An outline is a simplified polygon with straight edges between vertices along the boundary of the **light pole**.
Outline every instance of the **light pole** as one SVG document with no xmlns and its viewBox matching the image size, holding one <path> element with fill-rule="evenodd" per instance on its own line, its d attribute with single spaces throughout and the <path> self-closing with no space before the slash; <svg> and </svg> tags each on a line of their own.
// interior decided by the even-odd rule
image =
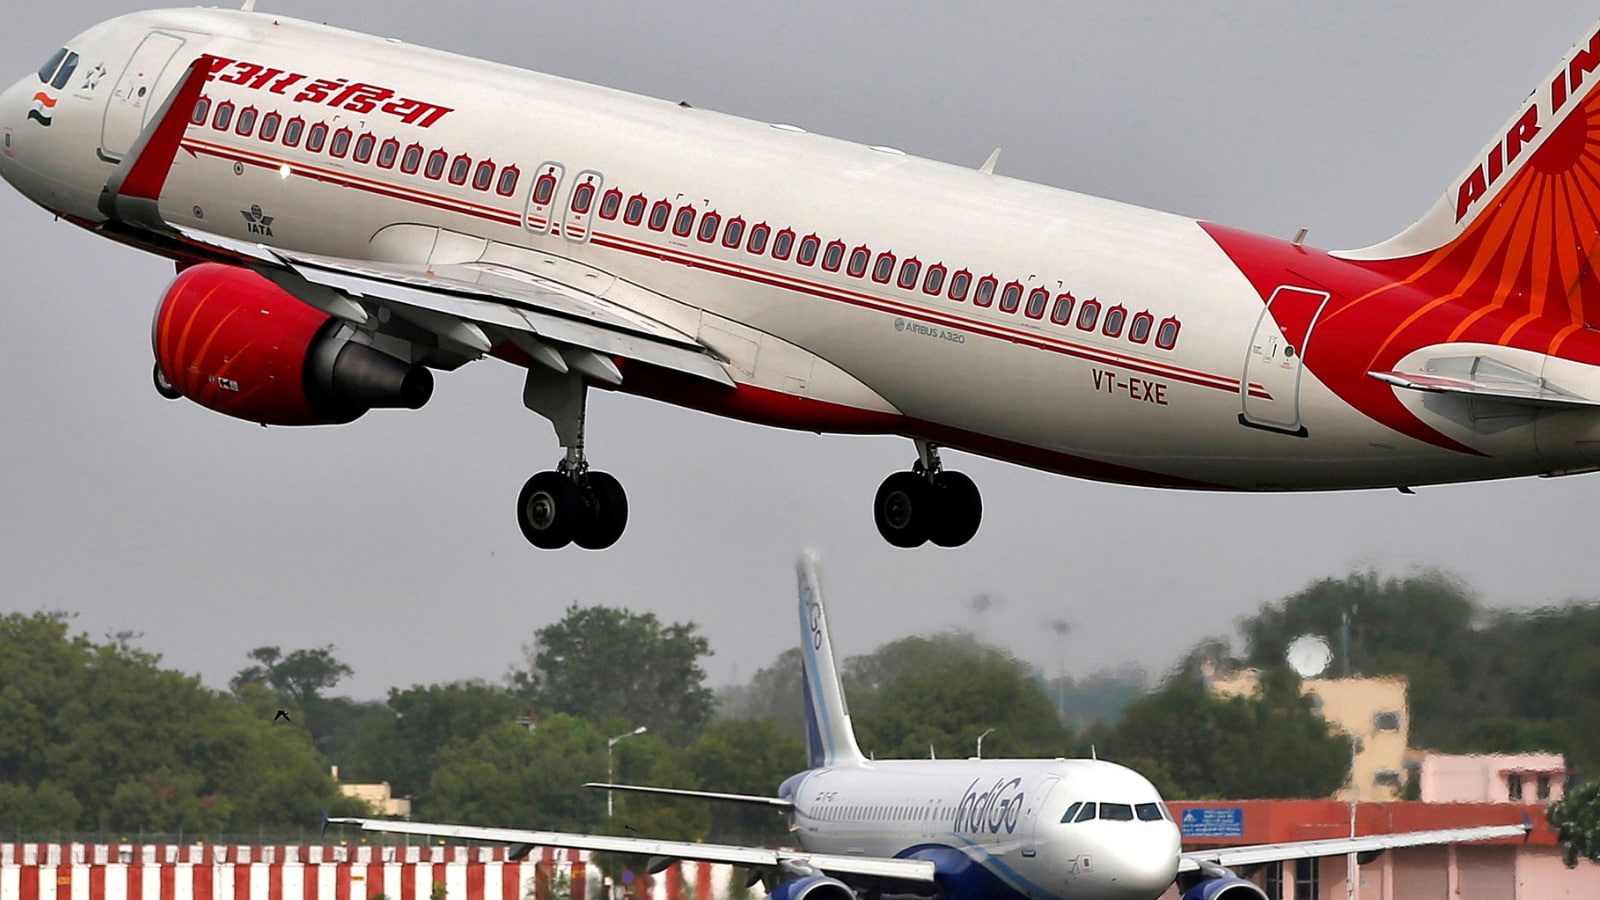
<svg viewBox="0 0 1600 900">
<path fill-rule="evenodd" d="M 982 749 L 984 738 L 997 729 L 990 727 L 978 736 L 976 740 L 976 759 L 982 759 Z"/>
<path fill-rule="evenodd" d="M 616 744 L 625 739 L 642 734 L 647 731 L 647 727 L 642 725 L 629 732 L 609 738 L 607 742 L 607 785 L 614 783 L 613 749 Z M 608 785 L 607 792 L 607 818 L 609 822 L 613 814 L 613 793 Z"/>
</svg>

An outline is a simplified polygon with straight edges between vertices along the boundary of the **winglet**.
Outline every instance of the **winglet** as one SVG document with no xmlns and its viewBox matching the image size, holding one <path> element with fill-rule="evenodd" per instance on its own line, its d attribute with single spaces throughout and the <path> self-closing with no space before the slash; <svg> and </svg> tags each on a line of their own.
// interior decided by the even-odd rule
<svg viewBox="0 0 1600 900">
<path fill-rule="evenodd" d="M 103 187 L 99 201 L 99 210 L 110 219 L 166 230 L 156 206 L 200 96 L 217 60 L 209 55 L 201 55 L 190 64 L 178 88 L 167 98 Z"/>
<path fill-rule="evenodd" d="M 319 810 L 321 818 L 321 823 L 319 833 L 319 839 L 325 836 L 332 822 L 328 812 L 325 806 L 319 806 Z"/>
<path fill-rule="evenodd" d="M 819 584 L 816 555 L 808 552 L 800 556 L 797 565 L 804 697 L 807 725 L 808 765 L 812 767 L 862 765 L 865 760 L 856 742 L 835 661 Z"/>
</svg>

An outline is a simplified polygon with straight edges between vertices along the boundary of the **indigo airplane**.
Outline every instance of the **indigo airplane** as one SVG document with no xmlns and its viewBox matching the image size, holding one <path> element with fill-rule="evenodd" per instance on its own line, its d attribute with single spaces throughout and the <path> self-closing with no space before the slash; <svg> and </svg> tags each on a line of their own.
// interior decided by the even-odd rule
<svg viewBox="0 0 1600 900">
<path fill-rule="evenodd" d="M 1158 792 L 1145 777 L 1123 766 L 1097 759 L 869 760 L 857 746 L 838 673 L 814 559 L 802 557 L 798 564 L 799 618 L 809 768 L 785 780 L 774 797 L 598 783 L 592 787 L 761 805 L 788 812 L 798 851 L 624 837 L 337 817 L 328 823 L 357 826 L 367 831 L 505 843 L 527 850 L 539 845 L 651 856 L 653 867 L 690 859 L 748 867 L 776 900 L 855 900 L 858 896 L 913 895 L 951 900 L 1153 900 L 1178 881 L 1189 900 L 1244 900 L 1267 897 L 1258 886 L 1233 874 L 1226 866 L 1525 835 L 1524 825 L 1488 826 L 1180 853 L 1180 831 Z"/>
<path fill-rule="evenodd" d="M 134 13 L 89 28 L 0 96 L 0 175 L 39 206 L 88 231 L 174 260 L 179 272 L 156 303 L 153 337 L 156 389 L 267 426 L 347 423 L 375 407 L 418 408 L 430 398 L 434 375 L 489 355 L 526 370 L 523 404 L 552 422 L 564 457 L 523 485 L 515 509 L 524 535 L 538 547 L 609 547 L 625 530 L 629 503 L 618 478 L 590 467 L 584 436 L 589 387 L 620 390 L 738 419 L 817 432 L 895 434 L 915 441 L 914 464 L 884 480 L 872 504 L 878 530 L 895 546 L 962 545 L 978 531 L 983 503 L 973 480 L 942 465 L 945 447 L 1084 478 L 1160 487 L 1254 492 L 1374 488 L 1593 471 L 1600 465 L 1600 287 L 1592 261 L 1600 236 L 1600 34 L 1591 29 L 1412 228 L 1366 249 L 1336 252 L 1001 177 L 990 162 L 970 169 L 544 75 L 253 10 L 190 9 Z"/>
</svg>

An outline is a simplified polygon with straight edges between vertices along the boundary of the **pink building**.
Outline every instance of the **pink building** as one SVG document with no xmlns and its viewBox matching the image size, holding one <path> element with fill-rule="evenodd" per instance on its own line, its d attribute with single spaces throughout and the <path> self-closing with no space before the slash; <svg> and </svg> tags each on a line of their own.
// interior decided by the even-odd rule
<svg viewBox="0 0 1600 900">
<path fill-rule="evenodd" d="M 1421 801 L 1432 803 L 1551 803 L 1563 798 L 1570 773 L 1563 755 L 1547 753 L 1452 755 L 1429 752 L 1422 755 L 1418 772 Z"/>
</svg>

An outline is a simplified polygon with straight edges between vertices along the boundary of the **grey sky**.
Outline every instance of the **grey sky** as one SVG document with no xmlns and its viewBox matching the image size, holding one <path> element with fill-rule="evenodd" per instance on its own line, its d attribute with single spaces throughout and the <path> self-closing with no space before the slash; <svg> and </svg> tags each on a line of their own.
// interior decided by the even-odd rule
<svg viewBox="0 0 1600 900">
<path fill-rule="evenodd" d="M 71 609 L 92 635 L 132 628 L 171 664 L 221 687 L 255 645 L 335 645 L 357 674 L 344 687 L 355 696 L 379 696 L 390 685 L 503 675 L 532 633 L 577 599 L 698 621 L 713 646 L 712 681 L 743 680 L 793 642 L 791 558 L 802 545 L 823 550 L 837 645 L 850 655 L 907 633 L 975 624 L 970 598 L 992 594 L 982 633 L 1055 673 L 1055 618 L 1075 623 L 1064 644 L 1072 673 L 1129 660 L 1162 669 L 1198 638 L 1313 579 L 1371 565 L 1391 573 L 1437 565 L 1462 575 L 1493 604 L 1545 603 L 1593 594 L 1600 478 L 1583 478 L 1320 496 L 1230 496 L 1160 492 L 1077 481 L 954 453 L 946 461 L 978 481 L 987 507 L 982 532 L 962 550 L 893 551 L 874 532 L 869 501 L 881 478 L 912 460 L 909 441 L 778 432 L 603 392 L 591 400 L 590 460 L 623 479 L 633 508 L 628 534 L 609 552 L 537 552 L 523 542 L 512 514 L 521 481 L 559 456 L 550 426 L 521 407 L 518 371 L 490 360 L 440 378 L 433 403 L 418 413 L 380 412 L 338 429 L 264 429 L 157 397 L 150 385 L 149 318 L 172 269 L 161 261 L 55 223 L 8 188 L 0 190 L 0 384 L 0 610 Z M 1001 173 L 1288 237 L 1304 225 L 1316 246 L 1358 247 L 1391 235 L 1423 212 L 1596 16 L 1593 2 L 1542 0 L 1537 16 L 1487 2 L 1229 3 L 815 3 L 457 2 L 448 4 L 261 0 L 261 9 L 310 18 L 973 166 L 1001 145 Z M 140 3 L 12 3 L 0 38 L 5 80 L 23 77 L 72 34 Z"/>
</svg>

